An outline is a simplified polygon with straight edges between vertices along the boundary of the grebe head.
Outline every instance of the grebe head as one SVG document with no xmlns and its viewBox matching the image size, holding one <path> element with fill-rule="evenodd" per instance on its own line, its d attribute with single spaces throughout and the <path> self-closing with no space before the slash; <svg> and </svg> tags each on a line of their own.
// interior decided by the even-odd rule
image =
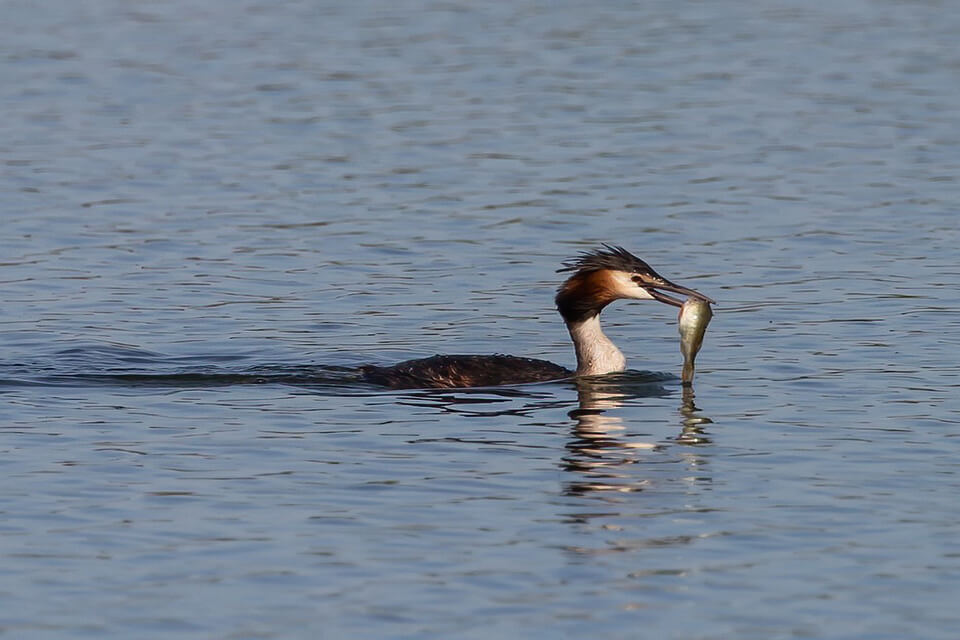
<svg viewBox="0 0 960 640">
<path fill-rule="evenodd" d="M 599 314 L 606 305 L 618 299 L 638 299 L 655 300 L 681 308 L 684 302 L 668 295 L 663 291 L 678 293 L 713 303 L 712 299 L 694 290 L 673 283 L 658 274 L 645 262 L 621 247 L 617 247 L 604 244 L 605 248 L 581 253 L 578 257 L 564 262 L 559 272 L 574 272 L 558 289 L 556 303 L 559 311 L 567 322 L 579 322 Z"/>
</svg>

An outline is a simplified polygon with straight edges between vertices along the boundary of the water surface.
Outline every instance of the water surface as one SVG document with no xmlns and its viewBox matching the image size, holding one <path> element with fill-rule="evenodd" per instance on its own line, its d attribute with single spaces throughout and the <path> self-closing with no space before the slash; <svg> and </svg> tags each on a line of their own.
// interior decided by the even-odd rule
<svg viewBox="0 0 960 640">
<path fill-rule="evenodd" d="M 957 13 L 925 2 L 601 3 L 136 3 L 96 0 L 6 7 L 1 62 L 0 443 L 5 474 L 0 496 L 0 628 L 12 637 L 407 638 L 569 637 L 954 639 L 960 556 L 957 498 L 960 445 L 957 185 L 960 88 Z M 441 353 L 511 353 L 573 365 L 573 353 L 552 301 L 560 261 L 601 242 L 623 243 L 671 279 L 702 290 L 720 302 L 699 359 L 694 399 L 681 393 L 675 309 L 649 302 L 619 303 L 604 313 L 605 327 L 627 356 L 633 372 L 581 385 L 563 382 L 497 389 L 385 391 L 357 381 L 355 367 Z"/>
</svg>

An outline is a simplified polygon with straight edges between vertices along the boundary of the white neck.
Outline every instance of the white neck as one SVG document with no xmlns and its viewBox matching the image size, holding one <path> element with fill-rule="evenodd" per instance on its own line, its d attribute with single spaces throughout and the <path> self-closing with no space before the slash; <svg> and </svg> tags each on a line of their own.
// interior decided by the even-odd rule
<svg viewBox="0 0 960 640">
<path fill-rule="evenodd" d="M 605 336 L 600 326 L 599 313 L 586 320 L 577 322 L 568 322 L 567 327 L 575 347 L 577 362 L 576 375 L 597 375 L 620 371 L 626 369 L 626 359 L 616 346 Z"/>
</svg>

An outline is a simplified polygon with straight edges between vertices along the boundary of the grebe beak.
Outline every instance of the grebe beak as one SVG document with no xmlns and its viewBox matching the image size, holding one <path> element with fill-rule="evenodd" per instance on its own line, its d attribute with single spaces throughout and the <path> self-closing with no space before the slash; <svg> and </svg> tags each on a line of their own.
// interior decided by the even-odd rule
<svg viewBox="0 0 960 640">
<path fill-rule="evenodd" d="M 663 293 L 665 291 L 682 294 L 699 299 L 712 304 L 717 304 L 714 300 L 707 296 L 695 290 L 675 284 L 659 276 L 647 277 L 637 284 L 650 294 L 655 300 L 678 307 L 683 307 L 683 301 Z"/>
</svg>

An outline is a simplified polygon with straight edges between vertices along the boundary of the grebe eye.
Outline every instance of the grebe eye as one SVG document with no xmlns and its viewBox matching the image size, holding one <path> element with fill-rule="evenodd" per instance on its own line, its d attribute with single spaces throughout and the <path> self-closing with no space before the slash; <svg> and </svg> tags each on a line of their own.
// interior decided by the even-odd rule
<svg viewBox="0 0 960 640">
<path fill-rule="evenodd" d="M 637 275 L 633 275 L 631 278 L 632 281 L 638 284 L 642 282 L 642 280 L 641 276 Z"/>
</svg>

